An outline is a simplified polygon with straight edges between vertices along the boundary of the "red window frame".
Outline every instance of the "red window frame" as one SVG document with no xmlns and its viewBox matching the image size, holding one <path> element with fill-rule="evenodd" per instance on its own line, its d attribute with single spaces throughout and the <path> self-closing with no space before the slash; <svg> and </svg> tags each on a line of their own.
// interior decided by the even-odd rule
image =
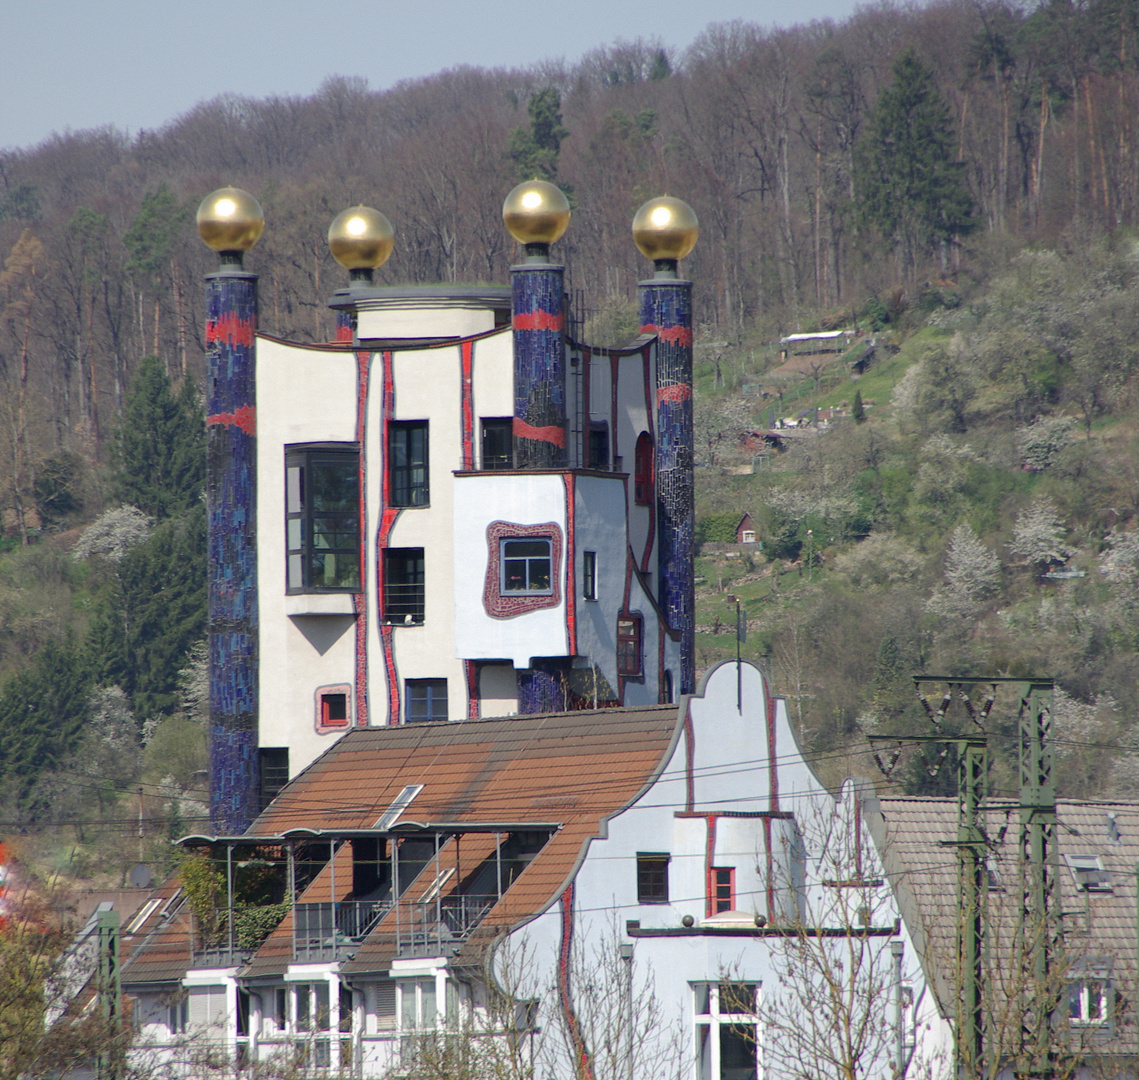
<svg viewBox="0 0 1139 1080">
<path fill-rule="evenodd" d="M 651 436 L 647 432 L 643 432 L 638 436 L 634 452 L 634 494 L 635 502 L 640 505 L 650 505 L 653 500 L 653 444 Z"/>
<path fill-rule="evenodd" d="M 735 909 L 736 904 L 735 867 L 710 867 L 708 871 L 707 894 L 707 914 L 712 915 Z"/>
<path fill-rule="evenodd" d="M 643 675 L 643 617 L 636 613 L 623 613 L 617 619 L 616 646 L 617 671 L 620 676 L 635 677 Z"/>
</svg>

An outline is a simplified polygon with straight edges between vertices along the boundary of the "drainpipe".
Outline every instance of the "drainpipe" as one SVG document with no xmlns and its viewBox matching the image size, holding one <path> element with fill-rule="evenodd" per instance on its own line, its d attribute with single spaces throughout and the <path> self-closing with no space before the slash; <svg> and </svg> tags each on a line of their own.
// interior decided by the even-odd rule
<svg viewBox="0 0 1139 1080">
<path fill-rule="evenodd" d="M 906 1069 L 903 994 L 903 965 L 904 943 L 897 939 L 890 941 L 890 948 L 893 960 L 895 979 L 895 1079 L 901 1080 Z"/>
</svg>

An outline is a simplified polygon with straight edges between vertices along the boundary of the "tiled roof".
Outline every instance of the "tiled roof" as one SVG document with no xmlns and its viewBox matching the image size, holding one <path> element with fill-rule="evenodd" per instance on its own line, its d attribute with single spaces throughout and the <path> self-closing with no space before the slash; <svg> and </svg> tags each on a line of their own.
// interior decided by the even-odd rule
<svg viewBox="0 0 1139 1080">
<path fill-rule="evenodd" d="M 1094 969 L 1110 967 L 1114 986 L 1132 985 L 1137 943 L 1136 867 L 1139 862 L 1139 804 L 1063 801 L 1057 803 L 1060 896 L 1066 963 L 1073 972 L 1085 964 Z M 954 956 L 959 913 L 957 834 L 957 801 L 953 799 L 888 798 L 880 800 L 881 822 L 871 823 L 888 875 L 895 888 L 906 924 L 946 1016 L 952 1014 L 954 1005 Z M 990 954 L 996 965 L 1015 963 L 1014 941 L 1023 900 L 1021 879 L 1019 805 L 1007 802 L 993 803 L 986 809 L 985 826 L 990 852 L 990 886 L 986 894 Z M 1109 880 L 1089 890 L 1079 885 L 1067 859 L 1080 855 L 1097 857 Z"/>
<path fill-rule="evenodd" d="M 283 790 L 249 830 L 248 836 L 277 837 L 295 830 L 341 833 L 371 829 L 408 784 L 423 788 L 395 822 L 397 831 L 414 837 L 422 826 L 482 827 L 490 832 L 466 832 L 459 841 L 444 834 L 439 851 L 440 868 L 472 869 L 496 850 L 495 826 L 552 826 L 552 836 L 485 917 L 455 962 L 472 962 L 482 946 L 503 930 L 546 910 L 566 887 L 589 839 L 600 832 L 604 819 L 628 805 L 665 766 L 679 729 L 678 706 L 669 705 L 443 723 L 425 723 L 353 730 L 342 737 Z M 190 961 L 188 924 L 162 928 L 130 957 L 130 981 L 141 982 L 138 972 L 179 979 Z M 350 973 L 387 971 L 396 953 L 395 912 L 382 919 L 343 968 Z M 254 979 L 279 976 L 292 960 L 292 912 L 268 938 L 241 973 Z M 297 901 L 308 903 L 331 900 L 332 873 L 326 864 Z M 336 900 L 346 900 L 352 889 L 351 852 L 345 847 L 337 854 Z M 419 899 L 437 874 L 433 858 L 403 895 L 405 902 Z M 447 884 L 453 890 L 458 873 Z"/>
</svg>

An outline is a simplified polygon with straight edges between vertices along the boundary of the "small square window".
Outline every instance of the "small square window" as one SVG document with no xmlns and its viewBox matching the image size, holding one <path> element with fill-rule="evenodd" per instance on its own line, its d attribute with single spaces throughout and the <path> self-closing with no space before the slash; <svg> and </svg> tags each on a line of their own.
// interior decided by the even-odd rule
<svg viewBox="0 0 1139 1080">
<path fill-rule="evenodd" d="M 582 594 L 584 599 L 597 601 L 596 552 L 592 551 L 584 551 L 582 565 Z"/>
<path fill-rule="evenodd" d="M 407 679 L 405 685 L 406 722 L 446 721 L 448 718 L 447 679 Z"/>
<path fill-rule="evenodd" d="M 709 870 L 707 907 L 711 915 L 735 909 L 735 869 L 728 867 L 714 867 Z"/>
<path fill-rule="evenodd" d="M 643 674 L 642 630 L 643 622 L 639 613 L 619 617 L 617 623 L 617 670 L 619 675 L 630 677 L 637 677 Z"/>
<path fill-rule="evenodd" d="M 670 856 L 666 853 L 637 853 L 637 880 L 638 904 L 668 904 L 669 898 L 668 871 Z"/>
<path fill-rule="evenodd" d="M 491 471 L 508 470 L 513 467 L 513 418 L 483 418 L 481 436 L 481 469 Z"/>
<path fill-rule="evenodd" d="M 346 729 L 351 725 L 352 687 L 345 684 L 317 688 L 316 697 L 317 708 L 316 727 L 319 734 Z"/>
<path fill-rule="evenodd" d="M 505 539 L 501 540 L 502 592 L 517 595 L 548 595 L 552 594 L 551 541 L 544 538 L 528 538 L 524 539 Z"/>
<path fill-rule="evenodd" d="M 1107 1021 L 1107 982 L 1102 979 L 1089 979 L 1070 984 L 1068 990 L 1068 1018 L 1073 1025 L 1101 1025 Z"/>
</svg>

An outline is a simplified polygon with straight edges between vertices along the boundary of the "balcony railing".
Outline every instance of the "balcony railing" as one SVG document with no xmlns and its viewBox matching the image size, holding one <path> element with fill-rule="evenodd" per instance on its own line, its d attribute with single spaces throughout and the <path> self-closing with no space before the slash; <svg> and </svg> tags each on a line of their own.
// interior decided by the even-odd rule
<svg viewBox="0 0 1139 1080">
<path fill-rule="evenodd" d="M 406 584 L 388 581 L 384 586 L 384 621 L 395 624 L 418 624 L 424 622 L 425 586 L 422 582 Z"/>
<path fill-rule="evenodd" d="M 342 901 L 344 902 L 307 903 L 297 904 L 295 911 L 295 959 L 313 961 L 334 960 L 342 957 L 345 952 L 353 950 L 367 935 L 376 924 L 391 908 L 391 901 Z"/>
<path fill-rule="evenodd" d="M 456 951 L 499 899 L 497 895 L 473 894 L 447 897 L 442 899 L 401 904 L 397 947 L 400 956 L 430 956 L 448 955 Z"/>
</svg>

